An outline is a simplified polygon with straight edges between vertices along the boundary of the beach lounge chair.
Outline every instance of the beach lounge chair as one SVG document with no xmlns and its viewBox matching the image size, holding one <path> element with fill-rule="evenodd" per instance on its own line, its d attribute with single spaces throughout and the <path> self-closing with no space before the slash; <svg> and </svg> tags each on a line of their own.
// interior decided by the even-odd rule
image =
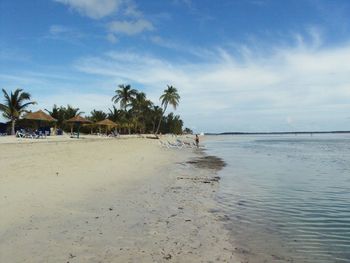
<svg viewBox="0 0 350 263">
<path fill-rule="evenodd" d="M 170 148 L 169 145 L 161 140 L 159 140 L 160 145 L 163 147 Z"/>
<path fill-rule="evenodd" d="M 182 143 L 178 143 L 174 142 L 176 143 L 172 143 L 169 141 L 167 141 L 169 146 L 172 148 L 176 148 L 180 149 L 184 147 L 184 144 Z"/>
<path fill-rule="evenodd" d="M 176 139 L 176 142 L 179 144 L 181 144 L 186 147 L 190 148 L 194 148 L 196 146 L 194 142 L 183 141 L 179 139 Z"/>
<path fill-rule="evenodd" d="M 120 135 L 117 131 L 113 131 L 107 136 L 110 137 L 114 137 L 119 138 L 120 136 Z"/>
<path fill-rule="evenodd" d="M 25 132 L 24 134 L 21 130 L 16 132 L 16 137 L 21 138 L 25 138 L 26 136 Z"/>
</svg>

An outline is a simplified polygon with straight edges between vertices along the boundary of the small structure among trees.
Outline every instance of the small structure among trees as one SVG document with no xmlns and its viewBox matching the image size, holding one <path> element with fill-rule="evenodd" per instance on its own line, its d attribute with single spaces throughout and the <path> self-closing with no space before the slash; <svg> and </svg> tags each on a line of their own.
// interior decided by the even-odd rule
<svg viewBox="0 0 350 263">
<path fill-rule="evenodd" d="M 145 93 L 132 88 L 130 85 L 119 85 L 112 98 L 113 106 L 109 108 L 109 112 L 93 109 L 90 114 L 85 114 L 85 118 L 95 124 L 86 126 L 81 126 L 81 131 L 87 133 L 96 132 L 99 128 L 95 123 L 108 119 L 117 124 L 114 128 L 121 134 L 141 133 L 166 134 L 166 133 L 179 134 L 183 133 L 183 122 L 180 117 L 172 112 L 165 115 L 169 105 L 175 110 L 179 104 L 180 97 L 176 88 L 168 85 L 164 92 L 160 97 L 161 106 L 158 106 L 148 99 Z M 0 110 L 5 118 L 9 120 L 11 124 L 11 134 L 15 134 L 16 124 L 19 120 L 21 125 L 27 123 L 22 118 L 24 114 L 28 112 L 28 107 L 35 104 L 31 99 L 31 95 L 20 88 L 9 94 L 3 89 L 4 99 L 4 103 L 0 103 Z M 67 132 L 71 132 L 72 124 L 66 121 L 84 114 L 79 108 L 71 105 L 63 106 L 57 106 L 56 104 L 50 109 L 44 109 L 48 114 L 57 121 L 55 123 L 55 128 Z"/>
</svg>

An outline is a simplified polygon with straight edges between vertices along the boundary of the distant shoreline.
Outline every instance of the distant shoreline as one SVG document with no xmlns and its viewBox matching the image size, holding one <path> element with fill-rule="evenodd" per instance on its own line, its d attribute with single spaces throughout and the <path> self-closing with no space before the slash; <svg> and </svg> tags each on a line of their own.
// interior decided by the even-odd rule
<svg viewBox="0 0 350 263">
<path fill-rule="evenodd" d="M 302 131 L 298 132 L 233 132 L 213 133 L 205 133 L 205 135 L 289 135 L 308 134 L 349 134 L 350 132 L 350 131 Z"/>
</svg>

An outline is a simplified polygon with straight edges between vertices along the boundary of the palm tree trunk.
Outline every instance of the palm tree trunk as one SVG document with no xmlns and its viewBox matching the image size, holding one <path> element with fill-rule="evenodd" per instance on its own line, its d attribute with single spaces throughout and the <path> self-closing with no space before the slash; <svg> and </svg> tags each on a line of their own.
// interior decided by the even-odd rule
<svg viewBox="0 0 350 263">
<path fill-rule="evenodd" d="M 16 120 L 14 119 L 12 119 L 11 124 L 11 135 L 15 135 L 15 124 Z"/>
<path fill-rule="evenodd" d="M 167 104 L 166 104 L 163 112 L 161 117 L 160 118 L 156 132 L 156 134 L 158 134 L 160 127 L 163 116 L 167 108 Z"/>
<path fill-rule="evenodd" d="M 155 132 L 156 120 L 155 118 L 152 123 L 152 133 L 154 133 Z"/>
</svg>

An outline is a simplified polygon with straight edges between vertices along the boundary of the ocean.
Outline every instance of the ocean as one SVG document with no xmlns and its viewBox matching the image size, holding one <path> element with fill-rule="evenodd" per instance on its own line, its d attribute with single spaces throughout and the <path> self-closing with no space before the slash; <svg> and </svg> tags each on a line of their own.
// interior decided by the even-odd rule
<svg viewBox="0 0 350 263">
<path fill-rule="evenodd" d="M 226 167 L 219 172 L 221 179 L 217 197 L 218 211 L 227 215 L 226 227 L 230 230 L 238 253 L 249 262 L 350 262 L 350 135 L 342 134 L 326 135 L 263 135 L 259 136 L 239 135 L 207 136 L 205 142 L 206 154 L 219 156 L 227 163 Z"/>
</svg>

